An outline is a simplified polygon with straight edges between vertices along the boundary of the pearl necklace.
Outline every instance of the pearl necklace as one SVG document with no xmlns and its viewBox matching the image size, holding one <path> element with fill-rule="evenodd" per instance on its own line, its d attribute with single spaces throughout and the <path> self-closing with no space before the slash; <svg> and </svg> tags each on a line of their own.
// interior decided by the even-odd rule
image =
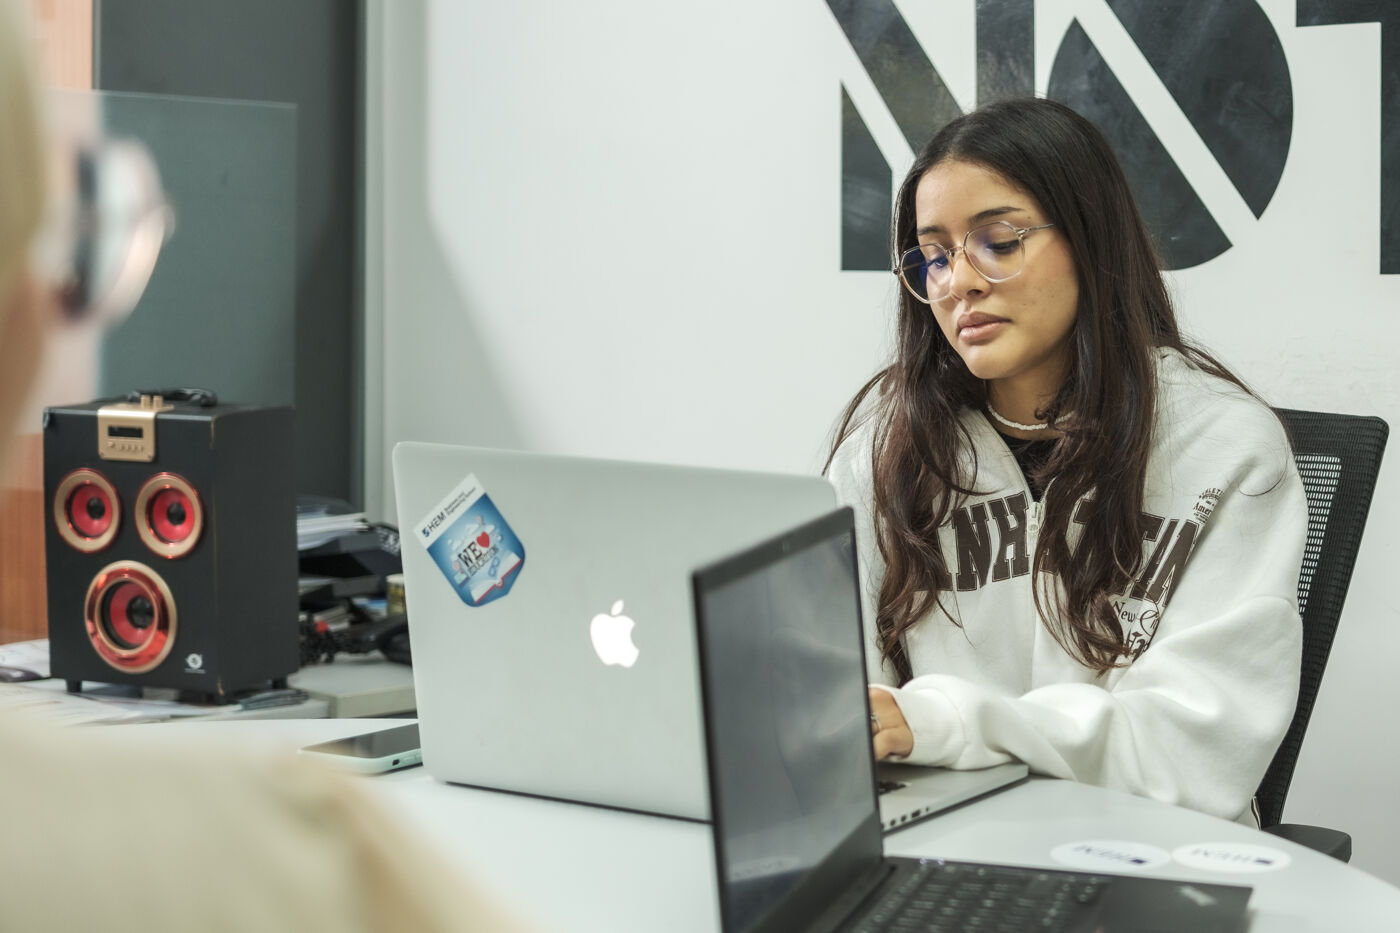
<svg viewBox="0 0 1400 933">
<path fill-rule="evenodd" d="M 1034 424 L 1022 424 L 1007 418 L 999 413 L 988 400 L 985 407 L 988 413 L 997 421 L 1004 425 L 1013 429 L 1025 431 L 1037 431 L 1044 430 L 1049 428 L 1049 423 L 1045 422 Z"/>
</svg>

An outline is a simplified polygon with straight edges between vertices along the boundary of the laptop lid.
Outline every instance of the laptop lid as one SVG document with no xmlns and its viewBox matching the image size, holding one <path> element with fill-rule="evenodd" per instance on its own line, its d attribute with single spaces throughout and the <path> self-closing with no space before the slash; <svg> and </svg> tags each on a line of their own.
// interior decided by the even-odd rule
<svg viewBox="0 0 1400 933">
<path fill-rule="evenodd" d="M 438 780 L 701 820 L 710 816 L 688 576 L 693 568 L 832 509 L 835 491 L 822 477 L 772 474 L 603 460 L 435 444 L 401 443 L 393 456 L 407 605 L 413 644 L 415 688 L 425 767 Z"/>
<path fill-rule="evenodd" d="M 881 868 L 882 846 L 869 733 L 852 510 L 844 508 L 693 574 L 723 931 L 808 929 L 835 896 Z"/>
</svg>

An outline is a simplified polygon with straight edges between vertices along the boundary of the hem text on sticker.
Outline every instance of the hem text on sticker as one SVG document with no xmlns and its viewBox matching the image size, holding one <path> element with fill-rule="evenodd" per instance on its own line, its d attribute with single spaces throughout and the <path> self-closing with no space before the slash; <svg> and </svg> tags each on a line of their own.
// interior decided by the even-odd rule
<svg viewBox="0 0 1400 933">
<path fill-rule="evenodd" d="M 422 542 L 440 571 L 464 603 L 474 607 L 484 605 L 509 593 L 525 564 L 525 548 L 474 475 L 467 475 L 416 527 L 416 537 Z"/>
</svg>

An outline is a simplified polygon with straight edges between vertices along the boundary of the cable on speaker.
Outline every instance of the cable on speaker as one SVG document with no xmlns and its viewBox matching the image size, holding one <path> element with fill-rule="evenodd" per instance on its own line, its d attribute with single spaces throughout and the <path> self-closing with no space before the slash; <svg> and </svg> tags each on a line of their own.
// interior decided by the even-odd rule
<svg viewBox="0 0 1400 933">
<path fill-rule="evenodd" d="M 212 389 L 197 387 L 171 387 L 162 389 L 141 389 L 128 391 L 125 399 L 129 402 L 139 402 L 142 396 L 161 396 L 166 402 L 186 402 L 204 408 L 217 406 L 218 402 L 217 394 Z"/>
</svg>

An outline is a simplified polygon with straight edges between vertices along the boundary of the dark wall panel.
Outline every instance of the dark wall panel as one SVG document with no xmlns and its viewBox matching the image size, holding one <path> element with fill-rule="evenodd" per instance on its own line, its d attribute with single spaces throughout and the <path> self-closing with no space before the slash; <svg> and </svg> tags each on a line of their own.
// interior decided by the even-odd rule
<svg viewBox="0 0 1400 933">
<path fill-rule="evenodd" d="M 295 248 L 295 398 L 298 427 L 298 490 L 359 501 L 357 432 L 351 420 L 359 413 L 360 368 L 356 340 L 359 262 L 357 257 L 359 114 L 359 3 L 342 0 L 121 0 L 98 0 L 94 16 L 94 85 L 103 90 L 290 103 L 296 105 Z"/>
</svg>

